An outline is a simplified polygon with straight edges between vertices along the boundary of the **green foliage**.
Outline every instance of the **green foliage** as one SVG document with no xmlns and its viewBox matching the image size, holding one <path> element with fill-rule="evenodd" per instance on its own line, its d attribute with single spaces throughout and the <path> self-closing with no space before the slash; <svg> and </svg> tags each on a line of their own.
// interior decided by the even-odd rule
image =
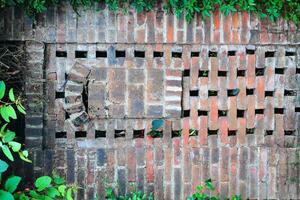
<svg viewBox="0 0 300 200">
<path fill-rule="evenodd" d="M 33 190 L 28 188 L 24 191 L 16 191 L 18 188 L 22 178 L 18 176 L 9 176 L 6 180 L 2 180 L 2 175 L 8 170 L 9 164 L 3 160 L 0 159 L 0 185 L 5 187 L 1 187 L 0 192 L 0 199 L 11 200 L 27 200 L 31 199 L 36 200 L 73 200 L 73 195 L 76 190 L 76 186 L 66 186 L 65 179 L 60 177 L 56 175 L 53 175 L 53 179 L 48 176 L 44 176 L 40 177 L 35 181 Z M 13 153 L 18 154 L 20 158 L 26 162 L 31 162 L 28 157 L 28 150 L 22 150 L 22 144 L 14 140 L 16 136 L 15 132 L 14 132 L 6 128 L 11 119 L 17 119 L 16 110 L 26 115 L 25 109 L 21 103 L 21 98 L 19 97 L 16 98 L 14 94 L 14 90 L 11 88 L 8 93 L 8 95 L 4 95 L 7 93 L 5 82 L 0 81 L 0 127 L 0 148 L 2 152 L 10 161 L 14 161 Z"/>
<path fill-rule="evenodd" d="M 130 193 L 123 196 L 116 196 L 114 192 L 113 188 L 107 187 L 105 188 L 106 200 L 154 200 L 153 195 L 151 192 L 149 195 L 145 194 L 140 191 L 135 190 L 131 192 Z"/>
<path fill-rule="evenodd" d="M 164 122 L 162 119 L 157 119 L 152 121 L 152 126 L 151 131 L 146 134 L 149 135 L 154 138 L 161 137 L 163 136 L 162 130 Z"/>
<path fill-rule="evenodd" d="M 207 179 L 206 181 L 205 179 L 204 185 L 198 185 L 196 188 L 196 192 L 191 196 L 186 199 L 188 200 L 220 200 L 219 193 L 216 192 L 216 188 L 215 187 L 212 183 L 212 181 L 211 179 Z M 240 195 L 233 195 L 235 196 L 231 197 L 231 200 L 241 200 L 241 199 Z"/>
<path fill-rule="evenodd" d="M 267 17 L 273 21 L 277 20 L 280 16 L 287 20 L 291 20 L 296 24 L 298 24 L 300 19 L 300 4 L 298 0 L 288 0 L 284 1 L 280 0 L 263 0 L 265 1 L 257 0 L 167 0 L 163 7 L 168 13 L 174 13 L 178 18 L 183 16 L 185 14 L 186 19 L 189 23 L 196 14 L 200 14 L 203 18 L 211 15 L 212 11 L 219 8 L 226 16 L 231 12 L 243 11 L 255 13 L 262 18 Z M 55 5 L 59 5 L 60 1 L 56 0 L 0 0 L 0 8 L 15 5 L 24 9 L 28 15 L 34 17 L 38 14 L 46 11 L 47 7 Z M 122 9 L 126 11 L 131 7 L 136 9 L 139 12 L 141 12 L 153 10 L 155 3 L 160 1 L 148 0 L 105 0 L 104 2 L 110 10 L 115 11 Z M 77 14 L 80 7 L 85 8 L 92 8 L 98 0 L 94 0 L 68 0 Z"/>
</svg>

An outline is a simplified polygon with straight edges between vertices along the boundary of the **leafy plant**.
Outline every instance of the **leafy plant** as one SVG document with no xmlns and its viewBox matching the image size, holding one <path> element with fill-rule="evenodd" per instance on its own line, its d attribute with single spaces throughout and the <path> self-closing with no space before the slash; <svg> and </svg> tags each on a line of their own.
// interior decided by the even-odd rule
<svg viewBox="0 0 300 200">
<path fill-rule="evenodd" d="M 216 189 L 214 185 L 212 184 L 212 180 L 210 179 L 208 179 L 204 181 L 204 185 L 198 185 L 196 188 L 196 192 L 191 196 L 186 199 L 188 200 L 220 200 L 219 193 L 216 193 Z M 235 196 L 231 197 L 231 200 L 241 200 L 241 199 L 240 195 L 233 195 Z"/>
<path fill-rule="evenodd" d="M 65 180 L 57 175 L 54 174 L 52 178 L 48 176 L 44 176 L 40 177 L 35 181 L 33 189 L 27 189 L 23 191 L 16 192 L 22 179 L 21 177 L 12 175 L 7 178 L 6 180 L 2 180 L 3 174 L 8 170 L 9 164 L 5 161 L 0 159 L 0 199 L 7 200 L 27 200 L 31 199 L 36 200 L 49 200 L 60 199 L 73 200 L 73 195 L 76 190 L 75 186 L 70 187 L 65 185 Z M 23 105 L 20 97 L 15 97 L 14 93 L 12 88 L 8 90 L 8 96 L 6 96 L 7 92 L 5 83 L 2 81 L 0 81 L 0 126 L 1 124 L 0 133 L 0 148 L 8 160 L 14 161 L 13 153 L 17 153 L 22 160 L 26 162 L 31 163 L 28 157 L 28 150 L 22 150 L 22 144 L 14 140 L 16 136 L 15 132 L 11 131 L 7 127 L 11 119 L 17 119 L 16 109 L 22 114 L 26 114 L 25 109 Z"/>
<path fill-rule="evenodd" d="M 227 14 L 239 11 L 253 12 L 262 18 L 269 17 L 270 20 L 274 21 L 282 17 L 287 20 L 290 20 L 296 24 L 299 24 L 300 16 L 300 4 L 298 0 L 287 0 L 285 1 L 279 0 L 222 0 L 166 0 L 163 9 L 169 13 L 173 13 L 179 18 L 185 15 L 187 22 L 190 22 L 197 13 L 204 18 L 210 16 L 213 10 L 220 9 L 226 16 Z M 62 1 L 54 0 L 34 0 L 28 1 L 20 0 L 22 1 L 12 0 L 0 0 L 0 8 L 11 6 L 17 6 L 24 9 L 27 14 L 32 17 L 36 17 L 37 14 L 44 13 L 49 6 L 58 6 Z M 122 9 L 126 11 L 131 7 L 136 9 L 139 12 L 149 11 L 154 9 L 154 5 L 162 1 L 148 0 L 105 0 L 104 2 L 110 10 L 115 11 Z M 78 8 L 91 8 L 99 1 L 95 0 L 70 0 L 68 1 L 78 15 Z"/>
<path fill-rule="evenodd" d="M 163 133 L 162 132 L 162 127 L 164 123 L 165 122 L 161 119 L 157 119 L 152 121 L 152 126 L 151 131 L 146 134 L 148 135 L 152 135 L 150 136 L 154 138 L 161 137 L 162 137 Z"/>
<path fill-rule="evenodd" d="M 131 192 L 130 193 L 123 196 L 116 196 L 113 189 L 114 188 L 108 187 L 105 188 L 106 200 L 153 200 L 153 193 L 148 194 L 150 195 L 145 194 L 140 191 L 135 190 Z"/>
</svg>

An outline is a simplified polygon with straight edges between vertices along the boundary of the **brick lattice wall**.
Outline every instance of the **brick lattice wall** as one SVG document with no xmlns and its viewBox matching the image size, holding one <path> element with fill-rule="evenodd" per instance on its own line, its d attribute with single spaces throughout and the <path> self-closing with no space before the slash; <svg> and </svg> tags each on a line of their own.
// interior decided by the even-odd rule
<svg viewBox="0 0 300 200">
<path fill-rule="evenodd" d="M 212 178 L 223 198 L 235 194 L 241 194 L 244 199 L 299 199 L 299 183 L 292 181 L 299 178 L 299 168 L 296 164 L 297 141 L 299 137 L 300 79 L 299 75 L 300 31 L 296 26 L 282 20 L 272 23 L 242 12 L 225 17 L 216 10 L 212 17 L 202 21 L 197 15 L 191 24 L 160 11 L 160 4 L 155 11 L 144 14 L 129 10 L 128 15 L 113 13 L 105 9 L 101 11 L 80 11 L 82 17 L 77 17 L 68 4 L 57 8 L 52 8 L 38 18 L 37 24 L 33 27 L 31 20 L 23 15 L 22 11 L 15 8 L 0 11 L 4 17 L 0 19 L 0 39 L 5 40 L 26 40 L 27 62 L 26 92 L 28 99 L 28 114 L 26 118 L 26 144 L 31 150 L 34 162 L 33 170 L 27 164 L 24 172 L 28 180 L 45 173 L 49 174 L 53 169 L 66 176 L 67 182 L 77 184 L 80 188 L 76 199 L 92 199 L 97 193 L 103 199 L 105 180 L 110 185 L 114 183 L 118 184 L 117 193 L 122 194 L 133 189 L 130 183 L 135 183 L 138 189 L 147 192 L 153 191 L 156 199 L 184 199 L 194 191 L 196 186 L 208 178 Z M 157 118 L 164 119 L 163 137 L 154 139 L 146 136 L 151 127 L 151 121 Z M 197 129 L 197 136 L 189 136 L 189 128 Z M 175 132 L 182 129 L 182 137 L 176 137 Z"/>
</svg>

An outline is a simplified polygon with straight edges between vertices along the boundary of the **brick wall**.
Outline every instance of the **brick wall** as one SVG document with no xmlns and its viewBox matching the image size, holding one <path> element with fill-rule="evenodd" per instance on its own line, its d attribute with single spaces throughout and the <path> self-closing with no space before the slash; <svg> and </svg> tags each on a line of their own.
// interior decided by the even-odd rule
<svg viewBox="0 0 300 200">
<path fill-rule="evenodd" d="M 81 17 L 76 16 L 69 5 L 64 4 L 58 8 L 49 8 L 45 15 L 40 15 L 36 25 L 17 8 L 1 10 L 0 35 L 1 40 L 25 40 L 28 56 L 27 65 L 29 69 L 25 80 L 28 103 L 26 122 L 26 144 L 31 150 L 34 167 L 26 166 L 25 173 L 28 180 L 54 170 L 65 176 L 68 183 L 74 183 L 80 186 L 76 199 L 92 199 L 98 193 L 103 200 L 104 183 L 118 185 L 116 190 L 120 195 L 133 189 L 130 183 L 135 183 L 138 189 L 147 192 L 154 192 L 156 199 L 184 199 L 194 191 L 196 186 L 208 178 L 212 178 L 223 198 L 235 194 L 241 194 L 244 199 L 299 199 L 299 183 L 292 181 L 299 178 L 299 166 L 295 165 L 300 122 L 300 84 L 299 79 L 300 31 L 296 26 L 282 20 L 273 23 L 245 13 L 236 13 L 227 17 L 215 11 L 213 16 L 202 21 L 198 15 L 190 24 L 163 12 L 157 4 L 155 12 L 137 13 L 131 9 L 127 15 L 111 12 L 106 9 L 99 11 L 80 11 Z M 151 121 L 157 118 L 164 119 L 163 137 L 154 139 L 145 135 L 151 128 Z M 189 136 L 189 128 L 197 129 L 197 136 Z M 183 130 L 180 138 L 174 133 L 179 130 Z"/>
</svg>

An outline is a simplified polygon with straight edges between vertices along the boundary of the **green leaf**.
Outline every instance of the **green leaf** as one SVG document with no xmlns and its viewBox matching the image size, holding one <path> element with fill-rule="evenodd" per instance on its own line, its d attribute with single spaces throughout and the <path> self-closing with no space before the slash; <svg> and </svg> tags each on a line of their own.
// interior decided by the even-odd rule
<svg viewBox="0 0 300 200">
<path fill-rule="evenodd" d="M 212 191 L 216 189 L 215 188 L 212 183 L 211 179 L 207 179 L 206 181 L 205 179 L 205 184 L 208 189 L 208 190 Z"/>
<path fill-rule="evenodd" d="M 28 152 L 29 151 L 25 150 L 22 152 L 25 157 L 28 157 Z"/>
<path fill-rule="evenodd" d="M 0 81 L 0 100 L 4 97 L 6 88 L 5 83 L 2 81 Z"/>
<path fill-rule="evenodd" d="M 3 142 L 7 143 L 12 141 L 15 137 L 16 134 L 14 134 L 16 133 L 8 130 L 5 134 L 2 139 L 3 139 Z"/>
<path fill-rule="evenodd" d="M 61 177 L 57 176 L 59 175 L 54 175 L 53 180 L 56 185 L 60 185 L 65 183 L 65 179 Z"/>
<path fill-rule="evenodd" d="M 47 189 L 47 194 L 46 192 L 47 196 L 48 196 L 52 198 L 55 198 L 56 196 L 60 196 L 60 195 L 59 191 L 55 188 L 53 187 L 51 187 Z"/>
<path fill-rule="evenodd" d="M 14 94 L 13 89 L 12 87 L 9 91 L 9 98 L 13 103 L 15 101 L 15 97 Z"/>
<path fill-rule="evenodd" d="M 21 148 L 21 144 L 17 142 L 13 141 L 12 141 L 10 142 L 9 143 L 9 144 L 14 152 L 18 152 Z"/>
<path fill-rule="evenodd" d="M 45 189 L 50 186 L 52 179 L 48 176 L 44 176 L 40 177 L 36 180 L 34 184 L 39 192 L 44 190 Z"/>
<path fill-rule="evenodd" d="M 14 109 L 11 105 L 7 105 L 9 106 L 3 106 L 0 108 L 0 112 L 2 117 L 6 122 L 10 122 L 9 118 L 17 119 L 17 117 L 16 113 Z"/>
<path fill-rule="evenodd" d="M 64 198 L 66 192 L 65 189 L 66 191 L 66 186 L 64 185 L 60 185 L 58 188 L 58 190 Z"/>
<path fill-rule="evenodd" d="M 73 200 L 72 193 L 72 188 L 70 188 L 67 190 L 66 199 L 69 200 Z"/>
<path fill-rule="evenodd" d="M 14 200 L 14 198 L 12 194 L 3 190 L 0 190 L 0 199 L 3 200 Z"/>
<path fill-rule="evenodd" d="M 9 166 L 5 161 L 1 160 L 0 161 L 0 173 L 2 173 L 6 171 Z"/>
<path fill-rule="evenodd" d="M 157 120 L 153 120 L 152 123 L 152 130 L 156 130 L 162 127 L 164 123 L 165 122 L 161 119 L 155 119 Z"/>
<path fill-rule="evenodd" d="M 14 119 L 17 119 L 17 117 L 16 113 L 14 109 L 10 104 L 8 107 L 7 105 L 7 110 L 6 110 L 9 116 L 10 117 Z"/>
<path fill-rule="evenodd" d="M 2 150 L 5 155 L 9 160 L 14 161 L 13 155 L 12 155 L 10 150 L 7 145 L 3 145 L 2 148 Z"/>
<path fill-rule="evenodd" d="M 31 163 L 33 162 L 26 157 L 28 156 L 25 157 L 23 153 L 24 152 L 18 152 L 20 158 L 24 161 L 30 163 Z"/>
<path fill-rule="evenodd" d="M 5 183 L 5 187 L 4 185 L 5 190 L 11 193 L 13 193 L 17 188 L 21 180 L 21 177 L 17 176 L 13 176 L 9 178 L 8 178 Z"/>
<path fill-rule="evenodd" d="M 26 113 L 25 109 L 23 109 L 23 107 L 19 105 L 17 105 L 17 107 L 18 111 L 25 115 Z"/>
</svg>

